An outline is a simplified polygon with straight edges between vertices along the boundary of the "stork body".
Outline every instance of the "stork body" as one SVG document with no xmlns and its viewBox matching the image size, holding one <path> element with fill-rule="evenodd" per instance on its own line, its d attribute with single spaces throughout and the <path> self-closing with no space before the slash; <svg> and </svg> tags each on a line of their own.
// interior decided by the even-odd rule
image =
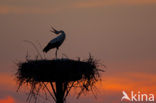
<svg viewBox="0 0 156 103">
<path fill-rule="evenodd" d="M 51 32 L 54 32 L 56 34 L 60 34 L 60 35 L 50 41 L 47 46 L 43 49 L 43 52 L 47 52 L 46 53 L 51 49 L 56 48 L 56 50 L 55 55 L 57 59 L 57 52 L 59 48 L 64 41 L 65 40 L 65 36 L 66 36 L 64 31 L 61 31 L 63 30 L 58 31 L 53 28 L 52 27 L 53 31 Z"/>
</svg>

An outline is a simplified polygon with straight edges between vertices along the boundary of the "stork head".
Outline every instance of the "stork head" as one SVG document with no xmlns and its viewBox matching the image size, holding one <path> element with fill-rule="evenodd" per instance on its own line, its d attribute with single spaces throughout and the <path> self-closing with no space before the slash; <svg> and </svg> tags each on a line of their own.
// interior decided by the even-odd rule
<svg viewBox="0 0 156 103">
<path fill-rule="evenodd" d="M 56 34 L 59 34 L 61 32 L 57 30 L 51 26 L 51 30 L 50 31 Z"/>
</svg>

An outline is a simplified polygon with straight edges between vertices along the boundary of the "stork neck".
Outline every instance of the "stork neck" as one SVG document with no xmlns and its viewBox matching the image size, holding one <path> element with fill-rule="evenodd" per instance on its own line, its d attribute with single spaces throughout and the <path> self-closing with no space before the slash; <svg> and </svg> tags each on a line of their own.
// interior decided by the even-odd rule
<svg viewBox="0 0 156 103">
<path fill-rule="evenodd" d="M 65 32 L 62 30 L 60 30 L 61 35 L 63 33 Z"/>
<path fill-rule="evenodd" d="M 61 30 L 60 32 L 61 34 L 59 35 L 65 35 L 65 32 Z"/>
</svg>

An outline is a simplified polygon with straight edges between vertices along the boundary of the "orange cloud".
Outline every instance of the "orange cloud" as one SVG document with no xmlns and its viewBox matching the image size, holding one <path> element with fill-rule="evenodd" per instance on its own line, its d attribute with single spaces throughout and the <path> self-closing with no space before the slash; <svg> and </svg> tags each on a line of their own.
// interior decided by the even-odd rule
<svg viewBox="0 0 156 103">
<path fill-rule="evenodd" d="M 116 5 L 141 5 L 152 4 L 156 4 L 156 0 L 86 0 L 88 1 L 72 2 L 66 2 L 62 3 L 63 5 L 59 4 L 61 3 L 58 4 L 55 2 L 57 6 L 56 7 L 54 6 L 49 6 L 50 3 L 52 3 L 53 2 L 46 3 L 45 4 L 41 1 L 38 2 L 38 5 L 29 6 L 23 5 L 22 4 L 17 6 L 18 5 L 14 5 L 8 2 L 8 3 L 4 5 L 0 5 L 0 14 L 11 14 L 9 13 L 16 14 L 52 14 L 58 12 L 60 12 L 62 9 L 63 11 L 67 9 L 67 10 L 71 10 L 77 8 L 95 8 L 107 6 Z M 35 4 L 32 2 L 30 2 L 30 4 Z M 15 1 L 15 2 L 19 2 L 17 1 L 19 0 Z"/>
<path fill-rule="evenodd" d="M 139 73 L 137 72 L 125 73 L 122 72 L 117 74 L 107 76 L 103 75 L 105 74 L 103 73 L 102 81 L 97 83 L 96 86 L 97 90 L 96 88 L 94 92 L 97 96 L 98 97 L 102 97 L 97 99 L 102 102 L 99 103 L 101 103 L 105 101 L 103 98 L 106 98 L 104 99 L 108 100 L 107 97 L 111 97 L 115 96 L 114 101 L 113 103 L 120 103 L 120 100 L 122 96 L 122 92 L 123 90 L 127 92 L 128 94 L 132 92 L 130 91 L 134 91 L 136 94 L 139 90 L 142 93 L 149 93 L 156 94 L 156 86 L 155 88 L 156 82 L 156 75 L 148 73 Z M 79 90 L 77 89 L 72 89 L 71 94 L 71 95 L 75 95 L 77 94 Z M 92 92 L 88 92 L 90 93 L 87 93 L 88 98 L 92 98 L 91 96 L 93 95 Z M 83 95 L 80 97 L 85 98 L 87 97 Z M 119 102 L 116 102 L 117 101 Z"/>
<path fill-rule="evenodd" d="M 44 7 L 46 8 L 34 7 L 25 7 L 23 6 L 17 7 L 13 5 L 1 5 L 0 8 L 0 14 L 11 14 L 9 13 L 14 14 L 49 14 L 54 13 L 58 11 L 58 8 L 48 8 Z"/>
<path fill-rule="evenodd" d="M 8 96 L 7 98 L 1 99 L 0 98 L 0 103 L 15 103 L 15 101 L 12 97 Z"/>
<path fill-rule="evenodd" d="M 129 91 L 136 91 L 136 92 L 140 91 L 144 93 L 151 93 L 156 94 L 156 86 L 155 88 L 156 82 L 156 75 L 151 73 L 146 73 L 134 72 L 130 72 L 126 73 L 122 72 L 120 73 L 119 73 L 111 75 L 105 75 L 105 73 L 103 73 L 102 80 L 102 82 L 98 82 L 96 85 L 98 89 L 101 93 L 98 95 L 106 96 L 110 96 L 116 94 L 116 95 L 120 95 L 120 94 L 123 90 L 128 92 Z M 17 92 L 16 91 L 17 87 L 16 82 L 9 74 L 2 74 L 1 72 L 0 77 L 0 86 L 2 87 L 1 89 L 9 90 Z M 11 97 L 7 97 L 9 98 L 1 99 L 0 98 L 0 103 L 15 103 L 13 98 Z M 75 94 L 74 88 L 71 93 L 72 95 L 76 95 Z M 93 95 L 91 94 L 93 93 L 89 93 L 89 96 Z M 108 92 L 107 93 L 107 94 L 104 93 Z"/>
<path fill-rule="evenodd" d="M 8 73 L 9 74 L 5 73 L 0 73 L 0 85 L 1 87 L 5 87 L 5 89 L 14 89 L 12 88 L 16 86 L 15 76 L 14 78 L 14 76 L 10 76 L 12 75 Z"/>
<path fill-rule="evenodd" d="M 99 90 L 106 91 L 108 91 L 119 92 L 123 90 L 130 91 L 141 91 L 147 93 L 152 92 L 156 93 L 155 91 L 156 89 L 155 84 L 156 86 L 156 75 L 152 74 L 144 73 L 138 73 L 134 72 L 132 73 L 123 73 L 112 76 L 103 76 L 103 80 L 102 82 L 97 84 L 97 88 L 99 88 Z"/>
<path fill-rule="evenodd" d="M 79 8 L 94 8 L 107 6 L 114 5 L 138 5 L 151 4 L 155 4 L 156 2 L 156 0 L 95 0 L 97 1 L 94 0 L 92 1 L 88 1 L 78 2 L 74 4 L 74 7 Z"/>
<path fill-rule="evenodd" d="M 156 75 L 149 73 L 131 72 L 125 73 L 121 72 L 116 74 L 110 75 L 106 75 L 103 72 L 102 81 L 97 83 L 96 86 L 97 86 L 97 90 L 101 92 L 99 93 L 100 92 L 95 91 L 95 93 L 98 92 L 97 97 L 101 97 L 97 100 L 102 102 L 101 103 L 110 99 L 107 97 L 114 97 L 114 101 L 110 103 L 120 103 L 120 100 L 122 96 L 122 92 L 123 90 L 127 92 L 130 96 L 130 91 L 133 91 L 137 93 L 139 91 L 143 93 L 149 93 L 156 94 L 156 86 L 155 88 L 156 82 Z M 2 89 L 12 90 L 16 92 L 15 90 L 17 89 L 16 82 L 15 80 L 13 81 L 11 76 L 8 74 L 0 74 L 0 86 L 2 85 L 4 86 Z M 15 100 L 11 97 L 6 97 L 8 98 L 0 99 L 0 103 L 15 103 Z M 83 95 L 82 94 L 82 98 L 92 98 L 92 92 L 91 92 L 87 94 L 87 97 Z M 73 89 L 72 88 L 71 95 L 77 95 L 75 94 L 79 92 L 77 91 L 76 91 Z M 15 88 L 12 88 L 13 87 Z"/>
</svg>

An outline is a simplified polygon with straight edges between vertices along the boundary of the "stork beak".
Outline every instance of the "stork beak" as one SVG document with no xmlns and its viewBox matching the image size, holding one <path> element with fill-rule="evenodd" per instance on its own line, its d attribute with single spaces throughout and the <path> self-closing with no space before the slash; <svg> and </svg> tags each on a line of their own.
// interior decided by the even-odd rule
<svg viewBox="0 0 156 103">
<path fill-rule="evenodd" d="M 49 30 L 52 32 L 56 34 L 59 34 L 59 32 L 54 28 L 50 25 L 52 30 Z"/>
</svg>

